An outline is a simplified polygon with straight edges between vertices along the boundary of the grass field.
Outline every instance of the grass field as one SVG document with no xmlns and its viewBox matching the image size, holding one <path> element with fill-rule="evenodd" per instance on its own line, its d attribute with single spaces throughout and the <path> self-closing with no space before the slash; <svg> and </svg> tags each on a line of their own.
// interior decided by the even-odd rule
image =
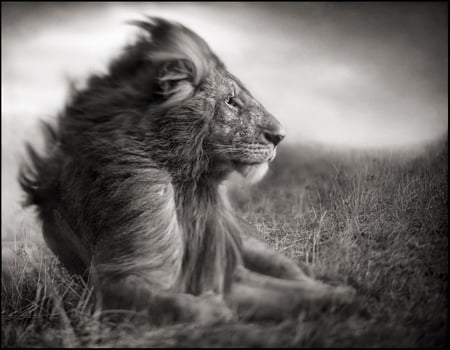
<svg viewBox="0 0 450 350">
<path fill-rule="evenodd" d="M 448 144 L 447 140 L 429 147 L 419 155 L 411 156 L 407 151 L 387 152 L 338 152 L 310 146 L 282 146 L 268 176 L 259 184 L 249 190 L 233 189 L 230 193 L 243 217 L 255 225 L 265 241 L 276 250 L 294 259 L 307 259 L 317 276 L 327 281 L 347 283 L 355 287 L 359 295 L 353 305 L 325 310 L 308 308 L 295 319 L 276 323 L 237 323 L 200 328 L 195 325 L 177 325 L 161 328 L 154 327 L 138 316 L 101 314 L 93 304 L 92 292 L 77 279 L 69 276 L 53 257 L 34 240 L 23 237 L 40 237 L 38 224 L 34 223 L 32 213 L 18 210 L 2 213 L 2 347 L 58 347 L 241 346 L 405 346 L 434 347 L 447 345 L 448 227 Z"/>
</svg>

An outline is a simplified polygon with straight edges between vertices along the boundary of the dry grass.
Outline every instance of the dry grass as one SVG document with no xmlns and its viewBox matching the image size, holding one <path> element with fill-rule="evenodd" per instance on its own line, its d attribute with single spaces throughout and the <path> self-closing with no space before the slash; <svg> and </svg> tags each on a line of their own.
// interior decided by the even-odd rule
<svg viewBox="0 0 450 350">
<path fill-rule="evenodd" d="M 2 248 L 2 347 L 66 347 L 265 346 L 445 346 L 447 342 L 448 228 L 447 145 L 447 141 L 427 149 L 420 157 L 408 157 L 406 153 L 337 153 L 303 146 L 297 149 L 287 146 L 282 149 L 268 177 L 248 192 L 249 200 L 232 193 L 242 215 L 256 226 L 268 244 L 289 257 L 307 259 L 318 276 L 333 283 L 342 282 L 352 284 L 358 291 L 358 300 L 352 306 L 323 311 L 310 308 L 301 313 L 297 319 L 276 324 L 270 323 L 238 323 L 200 328 L 195 325 L 176 325 L 157 329 L 140 316 L 103 314 L 95 309 L 92 292 L 78 280 L 67 275 L 52 256 L 30 242 L 13 242 L 15 234 L 22 237 L 27 230 L 38 231 L 34 225 L 2 226 L 2 237 L 9 236 L 9 244 Z"/>
</svg>

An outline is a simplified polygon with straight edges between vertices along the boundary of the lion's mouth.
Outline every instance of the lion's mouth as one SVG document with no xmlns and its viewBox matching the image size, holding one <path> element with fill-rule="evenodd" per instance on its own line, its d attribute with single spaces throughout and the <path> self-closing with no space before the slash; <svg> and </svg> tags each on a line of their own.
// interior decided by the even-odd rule
<svg viewBox="0 0 450 350">
<path fill-rule="evenodd" d="M 252 154 L 252 156 L 246 159 L 246 157 L 235 159 L 232 160 L 233 164 L 234 165 L 238 167 L 241 166 L 255 166 L 271 162 L 275 159 L 276 155 L 276 147 L 274 147 L 268 152 L 262 152 L 258 155 Z"/>
<path fill-rule="evenodd" d="M 232 162 L 236 167 L 247 166 L 256 166 L 265 162 L 266 162 L 266 160 L 262 161 L 253 161 L 237 160 L 233 160 Z"/>
<path fill-rule="evenodd" d="M 268 162 L 271 162 L 275 159 L 276 155 L 277 148 L 275 146 L 271 155 L 268 160 Z"/>
</svg>

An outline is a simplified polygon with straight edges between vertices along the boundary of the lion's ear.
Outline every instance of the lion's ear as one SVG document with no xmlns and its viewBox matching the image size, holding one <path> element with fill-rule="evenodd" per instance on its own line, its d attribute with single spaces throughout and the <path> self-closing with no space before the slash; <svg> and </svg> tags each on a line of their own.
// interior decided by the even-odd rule
<svg viewBox="0 0 450 350">
<path fill-rule="evenodd" d="M 178 101 L 188 97 L 194 92 L 195 86 L 194 87 L 195 79 L 195 68 L 190 60 L 182 59 L 164 62 L 160 66 L 157 77 L 158 89 L 157 93 L 163 96 L 166 100 L 171 99 L 175 99 Z"/>
<path fill-rule="evenodd" d="M 206 76 L 214 64 L 217 64 L 218 60 L 212 52 L 205 41 L 192 31 L 180 24 L 172 22 L 156 17 L 147 17 L 147 21 L 131 21 L 131 23 L 146 31 L 150 36 L 147 43 L 147 57 L 154 65 L 158 67 L 158 76 L 159 93 L 168 98 L 179 100 L 189 96 Z"/>
</svg>

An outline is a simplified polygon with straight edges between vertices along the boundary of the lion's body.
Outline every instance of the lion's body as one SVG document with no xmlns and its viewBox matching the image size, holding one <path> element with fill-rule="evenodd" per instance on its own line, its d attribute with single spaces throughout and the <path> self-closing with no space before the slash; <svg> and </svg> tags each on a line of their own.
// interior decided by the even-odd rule
<svg viewBox="0 0 450 350">
<path fill-rule="evenodd" d="M 112 305 L 138 308 L 165 305 L 164 310 L 173 308 L 176 319 L 188 319 L 193 312 L 193 319 L 208 320 L 217 316 L 211 309 L 219 310 L 220 317 L 224 317 L 223 302 L 212 296 L 230 296 L 242 266 L 251 264 L 242 241 L 245 229 L 233 210 L 220 184 L 233 170 L 261 177 L 267 168 L 267 164 L 275 155 L 275 147 L 282 137 L 277 134 L 279 125 L 250 94 L 237 79 L 228 73 L 223 64 L 210 50 L 204 41 L 187 29 L 159 19 L 136 23 L 151 34 L 151 39 L 142 37 L 111 64 L 108 74 L 92 77 L 83 91 L 74 91 L 71 101 L 60 116 L 56 128 L 47 127 L 47 155 L 41 158 L 30 149 L 33 165 L 22 170 L 21 183 L 28 194 L 29 202 L 38 206 L 46 242 L 68 269 L 77 273 L 95 274 L 98 285 Z M 293 264 L 282 260 L 283 272 L 287 265 L 291 278 L 302 280 L 307 277 Z M 199 296 L 198 308 L 186 295 Z"/>
</svg>

